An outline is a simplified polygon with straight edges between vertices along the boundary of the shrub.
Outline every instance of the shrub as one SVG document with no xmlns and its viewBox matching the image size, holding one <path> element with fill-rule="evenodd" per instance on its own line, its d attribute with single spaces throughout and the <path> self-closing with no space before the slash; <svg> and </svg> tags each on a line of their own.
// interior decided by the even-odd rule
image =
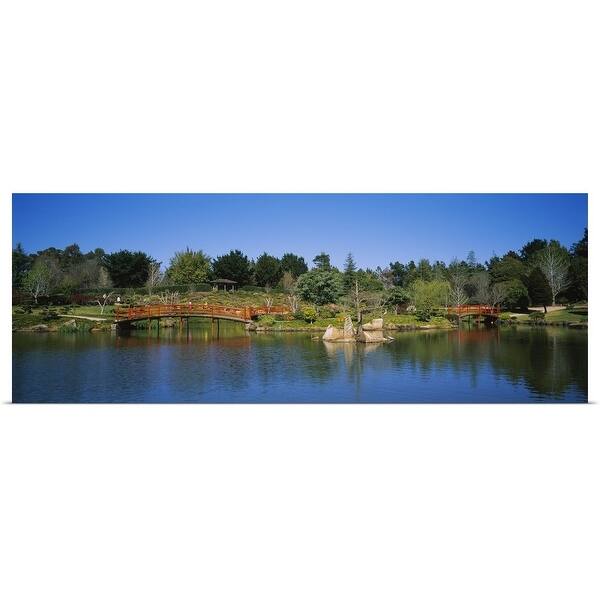
<svg viewBox="0 0 600 600">
<path fill-rule="evenodd" d="M 305 307 L 302 312 L 304 320 L 309 323 L 313 323 L 316 320 L 317 316 L 317 312 L 315 308 L 311 307 Z"/>
<path fill-rule="evenodd" d="M 274 316 L 270 315 L 261 315 L 258 320 L 260 325 L 265 326 L 272 326 L 275 324 L 276 320 Z"/>
<path fill-rule="evenodd" d="M 541 312 L 534 312 L 530 317 L 532 321 L 537 322 L 541 322 L 545 321 L 545 313 Z"/>
</svg>

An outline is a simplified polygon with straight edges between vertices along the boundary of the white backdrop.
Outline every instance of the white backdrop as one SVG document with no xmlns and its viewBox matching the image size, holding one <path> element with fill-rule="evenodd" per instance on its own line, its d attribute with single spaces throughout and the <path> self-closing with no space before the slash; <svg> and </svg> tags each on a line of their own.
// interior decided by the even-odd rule
<svg viewBox="0 0 600 600">
<path fill-rule="evenodd" d="M 9 599 L 327 599 L 595 599 L 600 596 L 598 576 L 600 419 L 598 406 L 14 406 L 10 399 L 9 271 L 10 194 L 14 192 L 186 192 L 247 191 L 458 192 L 590 192 L 590 221 L 597 221 L 598 163 L 597 16 L 594 2 L 313 2 L 85 2 L 53 2 L 3 3 L 0 17 L 1 95 L 1 201 L 3 308 L 7 319 L 1 354 L 3 403 L 0 407 L 0 596 Z M 590 399 L 597 400 L 597 376 L 590 372 Z M 595 264 L 594 228 L 592 223 L 591 264 Z M 591 351 L 598 347 L 590 329 Z"/>
</svg>

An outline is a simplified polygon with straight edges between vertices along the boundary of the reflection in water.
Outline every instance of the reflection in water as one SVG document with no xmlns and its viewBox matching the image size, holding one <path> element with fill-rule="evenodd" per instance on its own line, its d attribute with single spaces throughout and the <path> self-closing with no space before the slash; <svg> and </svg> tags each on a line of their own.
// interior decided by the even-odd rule
<svg viewBox="0 0 600 600">
<path fill-rule="evenodd" d="M 544 401 L 585 402 L 587 398 L 587 333 L 562 328 L 482 329 L 396 333 L 394 342 L 382 344 L 325 343 L 306 334 L 248 334 L 241 324 L 222 322 L 218 330 L 205 321 L 197 321 L 188 328 L 121 334 L 13 334 L 13 401 L 20 402 L 447 402 L 521 402 Z"/>
</svg>

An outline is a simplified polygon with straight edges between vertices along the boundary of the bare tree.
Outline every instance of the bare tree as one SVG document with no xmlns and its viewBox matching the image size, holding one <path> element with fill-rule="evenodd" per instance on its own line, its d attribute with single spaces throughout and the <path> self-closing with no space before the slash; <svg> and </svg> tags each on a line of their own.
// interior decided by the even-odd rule
<svg viewBox="0 0 600 600">
<path fill-rule="evenodd" d="M 167 305 L 177 304 L 179 300 L 179 292 L 162 292 L 159 297 L 160 304 Z"/>
<path fill-rule="evenodd" d="M 498 306 L 506 299 L 507 293 L 506 286 L 507 288 L 505 281 L 500 283 L 496 283 L 490 286 L 488 293 L 488 300 L 489 304 L 493 307 Z"/>
<path fill-rule="evenodd" d="M 394 277 L 393 273 L 390 268 L 386 268 L 382 269 L 381 267 L 377 267 L 376 272 L 377 277 L 383 285 L 385 290 L 391 289 L 394 285 Z"/>
<path fill-rule="evenodd" d="M 297 295 L 293 292 L 289 294 L 288 295 L 286 299 L 292 313 L 294 313 L 298 312 L 300 304 L 299 303 L 299 299 Z"/>
<path fill-rule="evenodd" d="M 450 283 L 449 300 L 451 305 L 458 307 L 465 304 L 468 300 L 468 296 L 465 290 L 465 286 L 468 280 L 467 276 L 461 272 L 452 273 Z"/>
<path fill-rule="evenodd" d="M 552 294 L 552 305 L 556 305 L 556 296 L 562 291 L 567 288 L 569 284 L 568 275 L 569 264 L 566 252 L 556 243 L 551 243 L 539 253 L 539 265 L 549 284 Z"/>
<path fill-rule="evenodd" d="M 96 301 L 99 305 L 101 309 L 101 315 L 103 315 L 105 307 L 109 299 L 113 294 L 113 291 L 108 294 L 104 293 L 101 300 L 97 299 Z"/>
<path fill-rule="evenodd" d="M 273 305 L 273 297 L 270 295 L 266 295 L 265 298 L 265 306 L 267 310 L 267 313 L 270 313 L 270 311 Z"/>
<path fill-rule="evenodd" d="M 148 273 L 148 278 L 146 284 L 148 292 L 151 296 L 153 290 L 162 280 L 164 276 L 163 272 L 161 270 L 161 262 L 153 261 L 150 265 Z"/>
</svg>

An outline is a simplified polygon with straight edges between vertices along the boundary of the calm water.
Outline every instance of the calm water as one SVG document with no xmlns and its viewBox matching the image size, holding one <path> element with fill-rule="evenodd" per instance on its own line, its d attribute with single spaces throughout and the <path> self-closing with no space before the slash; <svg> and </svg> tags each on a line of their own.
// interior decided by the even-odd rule
<svg viewBox="0 0 600 600">
<path fill-rule="evenodd" d="M 587 332 L 557 328 L 489 329 L 394 333 L 395 341 L 381 345 L 327 344 L 306 334 L 247 334 L 241 325 L 221 322 L 219 337 L 214 336 L 209 323 L 198 321 L 190 330 L 189 336 L 176 330 L 164 330 L 158 333 L 135 332 L 128 335 L 104 334 L 53 334 L 13 333 L 13 402 L 300 402 L 477 402 L 587 402 Z"/>
</svg>

